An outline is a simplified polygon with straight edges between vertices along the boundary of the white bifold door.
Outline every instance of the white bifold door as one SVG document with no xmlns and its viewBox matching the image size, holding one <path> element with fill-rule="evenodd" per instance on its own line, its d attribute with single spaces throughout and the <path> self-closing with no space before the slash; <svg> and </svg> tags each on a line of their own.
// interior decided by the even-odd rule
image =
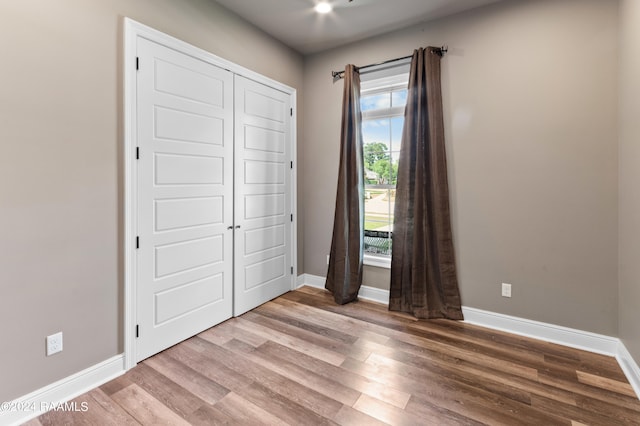
<svg viewBox="0 0 640 426">
<path fill-rule="evenodd" d="M 136 321 L 137 325 L 136 358 L 142 360 L 231 317 L 242 313 L 291 289 L 291 221 L 290 116 L 289 95 L 264 85 L 250 81 L 209 63 L 139 37 L 137 45 L 139 69 L 137 73 L 137 200 Z"/>
<path fill-rule="evenodd" d="M 235 81 L 235 252 L 234 315 L 239 315 L 291 289 L 292 280 L 291 239 L 291 173 L 289 120 L 291 119 L 289 95 L 237 75 Z"/>
</svg>

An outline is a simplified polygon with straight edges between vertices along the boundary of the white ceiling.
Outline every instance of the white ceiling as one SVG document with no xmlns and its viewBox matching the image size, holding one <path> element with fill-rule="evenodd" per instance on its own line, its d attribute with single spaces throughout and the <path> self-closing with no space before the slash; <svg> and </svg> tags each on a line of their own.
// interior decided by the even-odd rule
<svg viewBox="0 0 640 426">
<path fill-rule="evenodd" d="M 215 0 L 272 36 L 301 53 L 305 54 L 314 53 L 384 33 L 496 2 L 501 0 L 328 0 L 335 7 L 329 14 L 321 15 L 314 12 L 313 8 L 319 0 Z"/>
</svg>

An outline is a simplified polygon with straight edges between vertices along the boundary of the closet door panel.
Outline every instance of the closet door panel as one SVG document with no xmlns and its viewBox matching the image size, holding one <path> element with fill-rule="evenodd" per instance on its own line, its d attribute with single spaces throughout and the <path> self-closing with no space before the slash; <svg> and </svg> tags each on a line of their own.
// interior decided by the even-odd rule
<svg viewBox="0 0 640 426">
<path fill-rule="evenodd" d="M 137 196 L 139 247 L 137 251 L 136 321 L 139 327 L 139 336 L 136 342 L 136 360 L 142 360 L 232 316 L 233 232 L 227 228 L 233 224 L 233 74 L 203 61 L 139 37 L 138 42 L 139 70 L 137 76 L 137 118 L 139 155 Z M 256 170 L 258 174 L 272 171 Z"/>
<path fill-rule="evenodd" d="M 290 123 L 290 98 L 287 94 L 240 76 L 235 76 L 235 226 L 234 269 L 235 273 L 234 292 L 234 315 L 239 315 L 290 290 L 293 277 L 291 271 L 291 183 L 290 148 L 291 144 Z"/>
</svg>

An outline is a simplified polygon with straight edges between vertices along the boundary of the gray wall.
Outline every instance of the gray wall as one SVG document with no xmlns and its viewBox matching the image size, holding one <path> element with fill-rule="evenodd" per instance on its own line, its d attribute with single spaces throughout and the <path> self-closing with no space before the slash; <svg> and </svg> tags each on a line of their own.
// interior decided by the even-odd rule
<svg viewBox="0 0 640 426">
<path fill-rule="evenodd" d="M 0 318 L 0 401 L 10 400 L 77 372 L 122 352 L 122 295 L 121 210 L 122 48 L 122 18 L 127 16 L 298 89 L 300 108 L 302 104 L 302 57 L 209 0 L 119 0 L 97 1 L 75 0 L 0 1 L 0 50 L 1 54 L 0 107 L 0 138 L 2 150 L 0 157 L 0 269 L 1 273 Z M 64 331 L 64 352 L 45 358 L 45 335 Z"/>
<path fill-rule="evenodd" d="M 304 189 L 305 222 L 304 261 L 307 274 L 326 275 L 326 256 L 330 248 L 337 171 L 342 83 L 333 83 L 329 71 L 343 69 L 346 63 L 363 65 L 409 54 L 419 46 L 448 44 L 449 52 L 443 60 L 443 92 L 452 207 L 452 220 L 463 305 L 609 335 L 618 335 L 618 280 L 617 119 L 618 5 L 616 1 L 533 0 L 499 3 L 459 15 L 399 31 L 305 58 L 304 78 L 305 96 L 305 180 Z M 367 267 L 363 284 L 388 289 L 388 270 Z M 500 283 L 513 283 L 513 299 L 500 297 Z"/>
<path fill-rule="evenodd" d="M 636 0 L 622 0 L 620 4 L 620 88 L 619 111 L 620 117 L 619 138 L 619 244 L 620 338 L 639 364 L 640 362 L 640 192 L 639 188 L 640 178 L 640 25 L 640 3 Z"/>
</svg>

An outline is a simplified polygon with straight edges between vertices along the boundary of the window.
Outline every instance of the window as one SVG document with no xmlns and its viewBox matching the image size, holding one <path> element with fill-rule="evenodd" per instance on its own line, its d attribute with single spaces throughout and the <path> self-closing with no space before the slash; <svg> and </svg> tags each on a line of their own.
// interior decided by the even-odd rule
<svg viewBox="0 0 640 426">
<path fill-rule="evenodd" d="M 389 267 L 390 263 L 394 208 L 398 165 L 407 93 L 408 74 L 395 68 L 395 75 L 380 77 L 363 81 L 361 87 L 361 99 L 365 184 L 364 215 L 365 213 L 364 238 L 365 264 L 377 266 Z"/>
</svg>

